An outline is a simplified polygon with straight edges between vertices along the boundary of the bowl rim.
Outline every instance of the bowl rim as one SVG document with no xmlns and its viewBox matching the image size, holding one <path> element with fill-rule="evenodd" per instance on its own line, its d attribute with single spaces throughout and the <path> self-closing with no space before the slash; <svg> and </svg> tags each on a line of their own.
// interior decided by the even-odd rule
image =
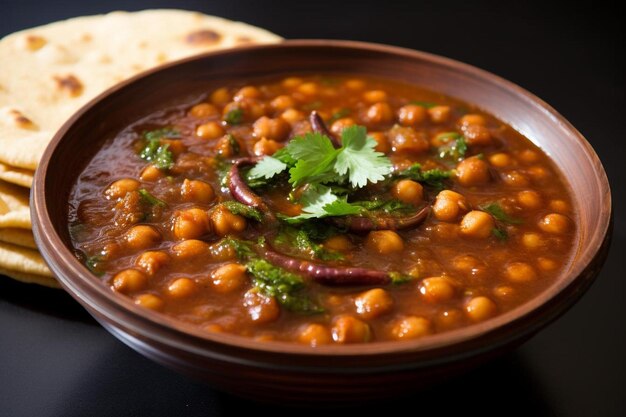
<svg viewBox="0 0 626 417">
<path fill-rule="evenodd" d="M 465 63 L 430 53 L 394 46 L 375 43 L 341 40 L 311 39 L 296 39 L 274 44 L 248 45 L 201 54 L 164 64 L 136 75 L 109 88 L 88 102 L 69 118 L 56 133 L 46 148 L 35 174 L 31 194 L 31 214 L 35 239 L 45 260 L 63 287 L 75 298 L 115 323 L 120 322 L 110 308 L 117 308 L 144 322 L 138 325 L 127 320 L 122 322 L 139 333 L 146 333 L 145 323 L 192 338 L 199 342 L 209 342 L 248 350 L 312 356 L 357 356 L 409 352 L 424 352 L 448 347 L 472 340 L 521 321 L 562 294 L 567 287 L 585 277 L 587 271 L 610 237 L 608 232 L 611 221 L 611 196 L 607 175 L 598 156 L 590 144 L 576 128 L 546 102 L 519 86 L 494 74 Z M 189 62 L 227 55 L 244 54 L 249 51 L 291 48 L 316 48 L 320 47 L 377 52 L 389 54 L 404 58 L 422 60 L 494 84 L 499 88 L 511 92 L 542 112 L 581 145 L 593 165 L 597 184 L 604 192 L 599 206 L 607 210 L 607 216 L 598 216 L 599 224 L 586 239 L 589 243 L 580 254 L 582 238 L 578 235 L 578 262 L 562 273 L 555 282 L 534 298 L 511 310 L 485 321 L 412 341 L 384 341 L 365 344 L 319 346 L 315 348 L 293 342 L 274 341 L 270 343 L 257 341 L 253 338 L 231 334 L 206 332 L 199 327 L 135 305 L 129 298 L 115 293 L 104 283 L 94 277 L 75 257 L 56 232 L 50 217 L 45 195 L 45 180 L 51 159 L 57 147 L 74 124 L 101 101 L 148 76 Z M 205 355 L 210 352 L 170 338 L 165 338 L 153 331 L 151 337 L 168 345 Z M 538 319 L 523 329 L 526 335 L 555 318 L 573 304 L 583 291 L 542 322 Z M 109 304 L 108 308 L 101 302 L 94 302 L 94 296 L 103 297 Z M 81 286 L 85 286 L 92 292 L 90 297 Z"/>
</svg>

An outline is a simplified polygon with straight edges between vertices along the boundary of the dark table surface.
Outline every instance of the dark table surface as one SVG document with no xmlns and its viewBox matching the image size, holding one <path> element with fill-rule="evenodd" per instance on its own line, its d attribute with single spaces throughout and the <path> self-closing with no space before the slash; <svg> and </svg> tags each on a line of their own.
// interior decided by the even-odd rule
<svg viewBox="0 0 626 417">
<path fill-rule="evenodd" d="M 244 21 L 266 28 L 288 38 L 344 38 L 392 44 L 431 52 L 464 61 L 507 78 L 543 98 L 565 116 L 588 138 L 604 163 L 612 185 L 615 223 L 612 247 L 606 265 L 591 290 L 567 314 L 517 350 L 470 373 L 425 392 L 375 405 L 345 411 L 368 415 L 399 412 L 406 406 L 411 414 L 424 415 L 476 412 L 485 415 L 626 416 L 626 328 L 625 276 L 626 232 L 624 191 L 626 151 L 624 93 L 624 24 L 615 2 L 606 5 L 596 2 L 586 7 L 521 4 L 509 6 L 497 1 L 479 3 L 442 1 L 372 2 L 337 1 L 333 2 L 198 1 L 4 1 L 0 3 L 0 37 L 14 31 L 70 17 L 100 13 L 116 9 L 185 8 Z M 112 337 L 64 292 L 20 284 L 0 276 L 0 416 L 46 416 L 201 415 L 222 416 L 267 411 L 275 415 L 294 415 L 295 410 L 280 407 L 260 405 L 228 396 L 150 362 Z M 317 414 L 311 410 L 298 410 L 297 414 Z M 0 70 L 10 62 L 0 62 Z"/>
</svg>

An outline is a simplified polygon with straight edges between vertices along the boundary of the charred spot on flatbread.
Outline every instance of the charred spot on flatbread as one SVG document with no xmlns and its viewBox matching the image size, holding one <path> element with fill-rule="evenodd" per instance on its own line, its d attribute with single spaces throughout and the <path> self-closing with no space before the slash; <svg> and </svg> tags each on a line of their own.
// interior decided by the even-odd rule
<svg viewBox="0 0 626 417">
<path fill-rule="evenodd" d="M 202 46 L 215 44 L 221 40 L 222 36 L 214 30 L 206 29 L 195 31 L 190 33 L 186 36 L 185 41 L 189 44 L 196 46 Z"/>
<path fill-rule="evenodd" d="M 83 85 L 79 79 L 73 75 L 69 75 L 61 76 L 55 76 L 53 77 L 56 83 L 58 89 L 64 92 L 72 97 L 77 97 L 81 95 L 84 89 Z"/>
</svg>

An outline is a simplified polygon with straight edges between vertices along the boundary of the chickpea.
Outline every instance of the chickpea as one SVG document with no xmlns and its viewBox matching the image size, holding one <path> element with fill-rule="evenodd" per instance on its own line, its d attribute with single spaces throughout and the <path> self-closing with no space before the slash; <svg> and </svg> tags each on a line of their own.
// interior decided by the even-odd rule
<svg viewBox="0 0 626 417">
<path fill-rule="evenodd" d="M 402 340 L 414 339 L 426 336 L 432 333 L 430 321 L 426 318 L 415 316 L 409 316 L 397 320 L 393 325 L 391 329 L 391 334 L 395 339 Z"/>
<path fill-rule="evenodd" d="M 513 288 L 510 286 L 502 285 L 495 288 L 494 288 L 493 292 L 496 297 L 503 299 L 507 299 L 511 297 L 514 293 L 515 292 Z"/>
<path fill-rule="evenodd" d="M 389 230 L 380 230 L 378 231 L 372 231 L 367 235 L 366 242 L 366 247 L 371 251 L 382 255 L 400 252 L 404 249 L 404 243 L 401 237 L 396 232 Z"/>
<path fill-rule="evenodd" d="M 270 297 L 260 293 L 254 289 L 247 292 L 244 297 L 244 306 L 246 309 L 251 320 L 257 323 L 267 323 L 276 320 L 281 312 L 277 302 L 274 297 Z"/>
<path fill-rule="evenodd" d="M 385 91 L 379 90 L 371 90 L 363 93 L 363 99 L 368 102 L 374 104 L 372 103 L 385 102 L 387 99 L 387 94 Z"/>
<path fill-rule="evenodd" d="M 211 202 L 215 198 L 215 194 L 213 189 L 210 184 L 203 181 L 197 180 L 193 180 L 185 179 L 181 187 L 181 196 L 184 201 L 189 201 L 206 204 Z"/>
<path fill-rule="evenodd" d="M 518 171 L 513 170 L 503 175 L 502 179 L 506 185 L 513 187 L 527 187 L 529 184 L 529 180 L 525 175 Z"/>
<path fill-rule="evenodd" d="M 201 103 L 194 106 L 190 109 L 189 114 L 193 117 L 200 118 L 204 118 L 219 115 L 219 111 L 213 104 L 207 103 Z"/>
<path fill-rule="evenodd" d="M 452 265 L 455 270 L 469 274 L 476 275 L 482 273 L 486 271 L 486 266 L 484 262 L 475 257 L 471 255 L 459 255 L 453 259 Z"/>
<path fill-rule="evenodd" d="M 224 135 L 225 131 L 220 122 L 215 121 L 212 121 L 199 125 L 196 130 L 196 135 L 201 138 L 206 139 L 216 139 Z"/>
<path fill-rule="evenodd" d="M 410 127 L 394 126 L 388 133 L 389 138 L 394 152 L 419 153 L 427 152 L 430 148 L 430 145 L 425 133 L 420 131 L 419 132 Z"/>
<path fill-rule="evenodd" d="M 297 110 L 293 109 L 287 109 L 282 113 L 280 117 L 284 120 L 293 125 L 294 124 L 303 120 L 305 117 L 303 113 Z"/>
<path fill-rule="evenodd" d="M 233 156 L 238 153 L 236 148 L 239 147 L 239 141 L 232 135 L 225 135 L 219 139 L 215 145 L 215 150 L 219 156 L 228 158 Z"/>
<path fill-rule="evenodd" d="M 365 83 L 363 80 L 357 79 L 351 79 L 345 81 L 345 85 L 348 89 L 357 91 L 359 90 L 363 90 L 365 87 Z"/>
<path fill-rule="evenodd" d="M 519 204 L 525 208 L 533 210 L 539 208 L 542 204 L 542 200 L 540 195 L 538 192 L 531 190 L 520 191 L 517 195 L 517 200 Z"/>
<path fill-rule="evenodd" d="M 240 101 L 243 99 L 257 99 L 261 98 L 262 94 L 260 90 L 256 87 L 252 86 L 244 86 L 240 90 L 236 92 L 233 98 L 234 101 Z"/>
<path fill-rule="evenodd" d="M 161 236 L 159 232 L 151 226 L 145 225 L 136 225 L 126 232 L 125 235 L 126 247 L 133 250 L 145 249 L 158 243 L 161 241 Z"/>
<path fill-rule="evenodd" d="M 472 146 L 477 145 L 481 145 L 486 146 L 492 144 L 492 136 L 488 128 L 484 126 L 478 125 L 469 125 L 467 126 L 463 126 L 462 129 L 468 145 Z"/>
<path fill-rule="evenodd" d="M 116 200 L 122 198 L 129 192 L 135 191 L 139 189 L 141 185 L 139 181 L 129 178 L 124 178 L 114 182 L 109 186 L 105 192 L 107 198 Z"/>
<path fill-rule="evenodd" d="M 533 166 L 528 168 L 526 172 L 530 176 L 532 180 L 538 183 L 542 183 L 543 182 L 551 176 L 550 172 L 546 169 L 544 167 L 538 166 Z"/>
<path fill-rule="evenodd" d="M 362 317 L 366 319 L 372 319 L 389 312 L 393 309 L 394 300 L 388 292 L 380 288 L 376 288 L 364 292 L 358 295 L 355 300 L 356 312 Z"/>
<path fill-rule="evenodd" d="M 432 226 L 432 230 L 434 234 L 438 237 L 442 239 L 451 240 L 457 238 L 459 230 L 459 226 L 455 224 L 444 223 L 440 223 Z"/>
<path fill-rule="evenodd" d="M 529 249 L 539 249 L 543 247 L 545 243 L 542 237 L 538 233 L 534 233 L 530 232 L 531 233 L 525 233 L 522 237 L 522 242 L 525 247 Z"/>
<path fill-rule="evenodd" d="M 287 77 L 289 78 L 285 78 L 282 82 L 282 86 L 288 88 L 294 88 L 298 86 L 303 83 L 303 79 L 296 77 Z"/>
<path fill-rule="evenodd" d="M 164 176 L 163 172 L 158 168 L 151 164 L 144 168 L 140 175 L 141 180 L 144 181 L 156 181 Z"/>
<path fill-rule="evenodd" d="M 332 124 L 330 128 L 331 132 L 337 135 L 341 135 L 342 131 L 346 128 L 350 126 L 352 126 L 356 124 L 354 120 L 351 118 L 346 118 L 341 118 L 337 120 Z"/>
<path fill-rule="evenodd" d="M 569 228 L 570 224 L 570 220 L 565 216 L 561 214 L 556 213 L 552 213 L 545 216 L 540 220 L 539 224 L 539 228 L 543 231 L 547 233 L 556 234 L 562 234 L 566 232 Z"/>
<path fill-rule="evenodd" d="M 371 338 L 371 331 L 369 326 L 367 323 L 349 315 L 340 315 L 334 319 L 331 332 L 334 341 L 338 343 L 361 343 L 369 341 Z"/>
<path fill-rule="evenodd" d="M 558 263 L 552 259 L 543 257 L 541 257 L 537 260 L 539 268 L 545 271 L 550 271 L 554 270 L 558 267 Z"/>
<path fill-rule="evenodd" d="M 505 275 L 509 281 L 518 283 L 523 282 L 527 282 L 532 281 L 537 279 L 537 274 L 532 266 L 524 262 L 513 262 L 508 264 L 505 268 Z"/>
<path fill-rule="evenodd" d="M 170 283 L 168 287 L 168 294 L 175 298 L 185 298 L 190 296 L 196 293 L 198 289 L 197 285 L 193 279 L 187 278 L 179 278 Z"/>
<path fill-rule="evenodd" d="M 436 324 L 439 329 L 452 329 L 458 327 L 461 323 L 463 319 L 463 313 L 459 310 L 454 308 L 445 310 L 438 314 L 436 318 Z"/>
<path fill-rule="evenodd" d="M 168 147 L 168 151 L 169 151 L 176 157 L 187 150 L 187 148 L 181 140 L 177 139 L 161 139 L 160 144 L 164 146 L 167 145 Z"/>
<path fill-rule="evenodd" d="M 557 199 L 553 200 L 551 200 L 549 204 L 550 209 L 558 213 L 565 213 L 569 211 L 569 204 L 563 200 Z"/>
<path fill-rule="evenodd" d="M 483 296 L 479 296 L 471 299 L 465 306 L 466 312 L 470 319 L 474 321 L 482 321 L 487 319 L 495 315 L 497 311 L 497 307 L 493 301 L 487 297 Z"/>
<path fill-rule="evenodd" d="M 265 105 L 257 100 L 244 98 L 241 101 L 228 103 L 224 108 L 222 112 L 224 118 L 231 112 L 235 110 L 240 110 L 243 115 L 243 119 L 246 121 L 251 121 L 257 119 L 265 114 Z"/>
<path fill-rule="evenodd" d="M 139 295 L 134 298 L 134 303 L 145 308 L 152 310 L 158 311 L 162 310 L 164 306 L 164 302 L 161 298 L 157 296 L 152 294 L 147 293 Z"/>
<path fill-rule="evenodd" d="M 488 158 L 490 163 L 494 166 L 499 168 L 503 168 L 509 166 L 513 163 L 513 161 L 509 154 L 501 152 L 492 155 Z"/>
<path fill-rule="evenodd" d="M 460 213 L 467 210 L 468 206 L 464 196 L 451 190 L 442 190 L 437 196 L 433 208 L 433 213 L 438 220 L 449 222 L 455 221 Z"/>
<path fill-rule="evenodd" d="M 518 158 L 524 162 L 527 163 L 533 163 L 538 161 L 539 159 L 539 154 L 536 152 L 530 149 L 525 149 L 518 154 Z"/>
<path fill-rule="evenodd" d="M 228 90 L 228 89 L 223 87 L 216 90 L 211 94 L 210 99 L 211 102 L 216 105 L 224 105 L 231 101 L 232 96 L 231 95 Z"/>
<path fill-rule="evenodd" d="M 391 147 L 389 143 L 385 134 L 386 133 L 380 132 L 370 132 L 369 137 L 373 138 L 376 142 L 377 144 L 375 148 L 374 147 L 375 151 L 384 153 L 388 153 L 391 149 Z"/>
<path fill-rule="evenodd" d="M 432 122 L 437 124 L 444 123 L 449 120 L 451 113 L 451 108 L 448 106 L 439 105 L 441 106 L 435 106 L 428 109 L 427 112 Z"/>
<path fill-rule="evenodd" d="M 487 121 L 484 116 L 483 116 L 479 114 L 466 114 L 460 118 L 458 124 L 461 126 L 467 126 L 474 125 L 485 126 L 487 125 Z"/>
<path fill-rule="evenodd" d="M 234 214 L 224 207 L 220 206 L 211 213 L 211 218 L 215 232 L 218 236 L 225 236 L 231 233 L 236 233 L 241 232 L 247 227 L 246 219 L 239 215 Z"/>
<path fill-rule="evenodd" d="M 430 302 L 437 303 L 445 302 L 450 300 L 455 296 L 456 290 L 450 279 L 444 276 L 437 277 L 432 277 L 422 280 L 420 284 L 419 290 L 426 300 Z"/>
<path fill-rule="evenodd" d="M 118 273 L 113 277 L 112 288 L 116 291 L 124 294 L 139 291 L 145 288 L 148 282 L 147 276 L 139 270 L 133 269 L 127 269 Z"/>
<path fill-rule="evenodd" d="M 276 111 L 284 111 L 291 108 L 295 106 L 295 102 L 294 99 L 287 95 L 281 95 L 276 97 L 270 102 L 270 106 Z"/>
<path fill-rule="evenodd" d="M 353 247 L 351 240 L 345 235 L 336 235 L 328 238 L 324 241 L 323 246 L 328 249 L 342 252 L 351 250 Z"/>
<path fill-rule="evenodd" d="M 332 337 L 329 329 L 321 324 L 313 323 L 304 326 L 300 330 L 298 337 L 298 342 L 314 347 L 319 345 L 328 344 L 332 342 Z"/>
<path fill-rule="evenodd" d="M 457 178 L 460 184 L 466 186 L 472 186 L 486 183 L 490 180 L 489 165 L 484 161 L 475 157 L 465 159 L 458 164 L 456 169 L 457 173 Z"/>
<path fill-rule="evenodd" d="M 268 155 L 272 155 L 284 146 L 282 144 L 273 140 L 269 140 L 265 138 L 262 138 L 256 142 L 253 147 L 253 151 L 255 155 L 259 156 Z"/>
<path fill-rule="evenodd" d="M 170 257 L 167 253 L 160 251 L 147 251 L 140 255 L 137 259 L 135 263 L 136 266 L 149 276 L 153 276 L 156 272 L 169 263 Z"/>
<path fill-rule="evenodd" d="M 305 82 L 297 87 L 298 92 L 299 92 L 308 96 L 314 96 L 318 94 L 319 92 L 319 87 L 316 83 L 312 82 Z"/>
<path fill-rule="evenodd" d="M 473 210 L 466 214 L 461 221 L 460 229 L 460 233 L 465 236 L 477 238 L 486 238 L 490 236 L 493 228 L 495 227 L 495 222 L 492 216 L 482 211 Z"/>
<path fill-rule="evenodd" d="M 388 103 L 384 102 L 379 102 L 372 105 L 367 109 L 366 114 L 366 118 L 369 122 L 374 124 L 387 123 L 391 122 L 393 119 L 393 112 L 391 108 Z"/>
<path fill-rule="evenodd" d="M 209 216 L 203 209 L 196 208 L 189 209 L 178 211 L 175 216 L 173 226 L 173 233 L 177 240 L 195 239 L 211 231 L 211 225 Z"/>
<path fill-rule="evenodd" d="M 263 137 L 274 140 L 283 140 L 288 134 L 291 129 L 290 125 L 283 119 L 279 117 L 274 119 L 263 116 L 256 120 L 253 125 L 253 133 L 258 138 L 263 138 Z"/>
<path fill-rule="evenodd" d="M 210 249 L 208 244 L 203 241 L 195 239 L 188 239 L 176 244 L 172 248 L 173 253 L 176 258 L 183 260 L 201 256 L 206 256 L 209 252 Z"/>
<path fill-rule="evenodd" d="M 391 190 L 392 195 L 397 199 L 405 203 L 410 204 L 419 205 L 423 200 L 423 186 L 417 182 L 409 179 L 405 179 L 399 181 L 395 183 Z"/>
<path fill-rule="evenodd" d="M 237 254 L 230 244 L 224 244 L 224 240 L 222 240 L 209 245 L 209 254 L 212 261 L 217 262 L 223 262 L 233 260 L 237 258 Z"/>
<path fill-rule="evenodd" d="M 230 293 L 242 287 L 247 282 L 246 267 L 243 265 L 235 263 L 230 263 L 217 268 L 212 274 L 212 282 L 214 290 L 219 293 Z"/>
<path fill-rule="evenodd" d="M 418 125 L 422 123 L 426 120 L 427 114 L 427 110 L 422 106 L 410 104 L 401 107 L 398 111 L 398 119 L 399 123 L 405 126 L 414 126 Z"/>
</svg>

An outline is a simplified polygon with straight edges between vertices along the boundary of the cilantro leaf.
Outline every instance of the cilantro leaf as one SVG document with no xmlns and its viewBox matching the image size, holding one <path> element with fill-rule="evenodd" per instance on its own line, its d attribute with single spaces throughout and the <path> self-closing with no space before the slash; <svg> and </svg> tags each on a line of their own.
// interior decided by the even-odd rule
<svg viewBox="0 0 626 417">
<path fill-rule="evenodd" d="M 495 226 L 492 230 L 492 234 L 497 238 L 502 241 L 504 241 L 508 240 L 508 234 L 506 230 L 502 228 L 496 227 Z"/>
<path fill-rule="evenodd" d="M 479 206 L 480 209 L 490 214 L 497 220 L 504 223 L 513 224 L 522 224 L 524 220 L 517 218 L 508 215 L 499 203 L 494 202 L 485 205 Z"/>
<path fill-rule="evenodd" d="M 143 133 L 146 143 L 139 153 L 140 158 L 153 163 L 158 168 L 162 170 L 170 169 L 174 164 L 172 152 L 168 149 L 170 144 L 161 145 L 161 139 L 166 137 L 171 138 L 176 138 L 180 137 L 180 133 L 174 129 L 168 128 L 164 128 Z"/>
<path fill-rule="evenodd" d="M 423 107 L 427 109 L 429 109 L 437 106 L 438 104 L 433 102 L 423 101 L 413 100 L 415 101 L 411 101 L 410 104 L 418 105 Z"/>
<path fill-rule="evenodd" d="M 394 176 L 404 178 L 408 178 L 418 182 L 420 182 L 432 187 L 437 190 L 441 190 L 445 188 L 444 180 L 450 178 L 453 172 L 439 169 L 434 169 L 422 171 L 420 163 L 416 163 L 404 170 L 399 172 Z"/>
<path fill-rule="evenodd" d="M 227 124 L 232 125 L 236 125 L 240 124 L 243 120 L 244 113 L 243 109 L 237 108 L 235 108 L 231 110 L 224 116 L 224 120 Z"/>
<path fill-rule="evenodd" d="M 283 306 L 289 310 L 295 312 L 302 314 L 316 314 L 324 312 L 324 309 L 304 294 L 300 294 L 300 290 L 304 287 L 304 281 L 301 277 L 282 268 L 276 266 L 263 259 L 253 259 L 246 264 L 248 272 L 253 276 L 253 282 L 256 288 L 265 295 L 273 297 Z"/>
<path fill-rule="evenodd" d="M 319 184 L 310 186 L 304 192 L 300 200 L 303 213 L 297 216 L 289 217 L 284 217 L 285 222 L 293 224 L 301 222 L 303 220 L 314 218 L 321 218 L 331 216 L 338 216 L 358 214 L 364 211 L 362 207 L 348 203 L 346 197 L 339 197 L 332 193 L 332 188 Z"/>
<path fill-rule="evenodd" d="M 261 222 L 263 217 L 260 211 L 255 208 L 246 205 L 236 201 L 226 201 L 219 204 L 227 209 L 232 213 Z"/>
<path fill-rule="evenodd" d="M 335 179 L 336 176 L 333 170 L 333 166 L 338 152 L 333 146 L 329 138 L 319 133 L 308 133 L 301 137 L 295 137 L 285 148 L 291 157 L 297 161 L 293 167 L 289 170 L 290 176 L 289 182 L 295 187 L 307 183 L 317 182 L 320 183 Z"/>
<path fill-rule="evenodd" d="M 334 169 L 340 175 L 348 174 L 348 179 L 352 186 L 357 188 L 364 187 L 368 182 L 375 183 L 384 179 L 391 171 L 391 161 L 382 153 L 373 150 L 378 145 L 373 138 L 367 137 L 366 130 L 364 127 L 355 125 L 345 128 L 342 133 L 342 147 L 338 153 Z"/>
<path fill-rule="evenodd" d="M 168 205 L 164 202 L 165 201 L 159 199 L 153 195 L 148 191 L 147 190 L 142 188 L 138 190 L 139 195 L 140 194 L 142 201 L 146 203 L 151 206 L 155 206 L 164 207 Z"/>
<path fill-rule="evenodd" d="M 269 179 L 282 172 L 287 169 L 287 164 L 271 156 L 266 156 L 258 162 L 248 173 L 248 178 L 253 179 L 264 178 Z"/>
<path fill-rule="evenodd" d="M 465 155 L 468 149 L 465 137 L 456 132 L 446 132 L 438 135 L 437 139 L 445 142 L 445 145 L 438 147 L 438 156 L 442 159 L 449 159 L 453 161 L 459 161 L 465 158 Z"/>
</svg>

